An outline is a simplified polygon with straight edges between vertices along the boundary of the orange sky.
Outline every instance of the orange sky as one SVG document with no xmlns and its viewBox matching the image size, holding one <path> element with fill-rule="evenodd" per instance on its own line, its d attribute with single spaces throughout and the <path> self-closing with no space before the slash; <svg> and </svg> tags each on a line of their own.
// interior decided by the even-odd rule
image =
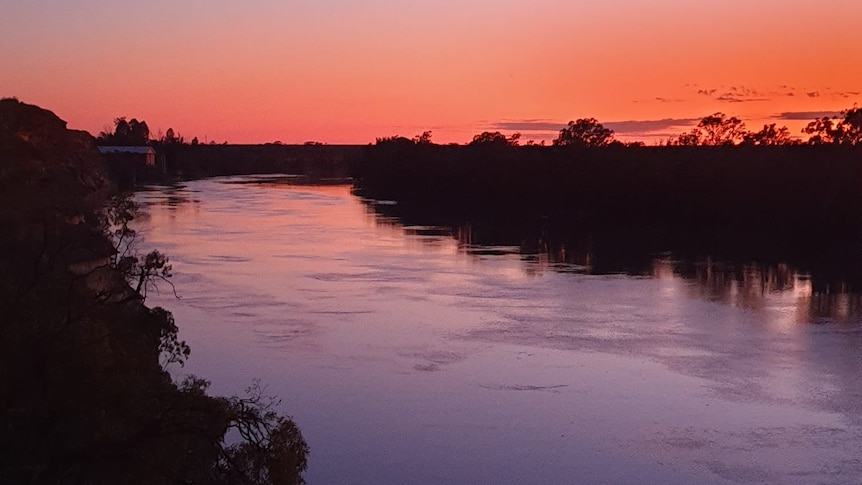
<svg viewBox="0 0 862 485">
<path fill-rule="evenodd" d="M 501 0 L 414 2 L 403 0 L 325 0 L 171 1 L 81 0 L 74 2 L 31 0 L 4 6 L 3 41 L 0 45 L 0 94 L 52 109 L 72 127 L 97 133 L 119 115 L 146 120 L 154 132 L 172 127 L 189 138 L 243 143 L 286 142 L 368 143 L 378 136 L 399 134 L 410 136 L 432 129 L 435 142 L 466 142 L 479 131 L 523 132 L 523 139 L 550 139 L 569 119 L 596 117 L 624 138 L 649 139 L 685 131 L 687 122 L 717 111 L 741 117 L 755 130 L 769 121 L 790 126 L 796 134 L 814 112 L 835 112 L 862 100 L 862 44 L 859 40 L 862 2 L 855 0 L 806 1 L 792 0 L 726 0 L 708 3 L 678 0 L 529 1 Z"/>
</svg>

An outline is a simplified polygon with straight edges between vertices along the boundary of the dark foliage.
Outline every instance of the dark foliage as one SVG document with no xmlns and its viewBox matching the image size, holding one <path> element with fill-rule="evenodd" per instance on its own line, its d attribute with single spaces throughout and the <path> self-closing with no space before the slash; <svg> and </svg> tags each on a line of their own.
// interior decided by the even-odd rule
<svg viewBox="0 0 862 485">
<path fill-rule="evenodd" d="M 146 121 L 139 121 L 133 117 L 129 122 L 125 117 L 119 117 L 114 120 L 114 132 L 104 131 L 98 135 L 97 140 L 100 145 L 123 146 L 143 146 L 149 144 L 150 140 L 150 132 L 148 127 Z"/>
<path fill-rule="evenodd" d="M 60 484 L 301 483 L 308 448 L 294 424 L 263 404 L 259 393 L 247 398 L 217 398 L 206 395 L 202 385 L 175 385 L 164 366 L 182 362 L 189 354 L 188 346 L 178 340 L 176 323 L 168 311 L 144 307 L 142 292 L 130 287 L 119 266 L 127 263 L 119 256 L 109 237 L 129 237 L 129 232 L 106 234 L 106 228 L 134 213 L 132 207 L 121 201 L 107 209 L 108 219 L 100 218 L 108 190 L 105 167 L 90 135 L 65 130 L 65 123 L 49 112 L 9 99 L 0 101 L 0 252 L 0 373 L 0 483 Z M 166 276 L 167 260 L 157 253 L 151 253 L 131 265 L 146 276 Z M 254 429 L 253 440 L 227 444 L 225 434 L 233 428 Z"/>
<path fill-rule="evenodd" d="M 782 254 L 808 268 L 816 266 L 828 272 L 841 269 L 823 264 L 827 255 L 841 255 L 834 260 L 855 261 L 862 246 L 862 193 L 857 186 L 862 177 L 862 152 L 851 146 L 743 146 L 643 147 L 610 146 L 601 148 L 544 147 L 532 146 L 480 151 L 467 147 L 431 146 L 387 150 L 369 146 L 353 167 L 356 191 L 366 198 L 398 201 L 396 205 L 379 206 L 387 214 L 410 219 L 407 223 L 450 226 L 455 234 L 469 227 L 471 241 L 512 244 L 530 249 L 565 240 L 576 247 L 597 247 L 620 254 L 641 254 L 647 262 L 651 253 L 673 250 L 704 255 L 719 252 L 741 258 L 766 256 L 770 261 Z M 566 254 L 579 253 L 570 247 Z"/>
<path fill-rule="evenodd" d="M 799 143 L 791 137 L 790 132 L 786 126 L 779 127 L 774 123 L 768 125 L 764 125 L 760 131 L 746 133 L 744 136 L 744 143 L 753 145 L 762 146 L 790 145 Z"/>
<path fill-rule="evenodd" d="M 607 129 L 594 118 L 587 118 L 574 121 L 570 121 L 567 126 L 560 131 L 558 136 L 553 142 L 553 146 L 600 147 L 610 145 L 613 141 L 613 130 Z"/>
<path fill-rule="evenodd" d="M 361 150 L 361 146 L 317 145 L 178 145 L 166 151 L 168 177 L 193 178 L 213 176 L 261 174 L 294 174 L 320 178 L 340 178 L 346 177 L 348 160 L 352 158 Z M 403 138 L 409 146 L 415 145 L 412 140 Z"/>
<path fill-rule="evenodd" d="M 862 108 L 855 107 L 841 112 L 842 118 L 834 118 L 825 117 L 812 121 L 803 129 L 803 133 L 808 134 L 809 138 L 808 143 L 814 145 L 830 144 L 847 145 L 858 145 L 862 144 Z"/>
<path fill-rule="evenodd" d="M 475 135 L 468 146 L 518 146 L 521 135 L 520 133 L 515 133 L 507 137 L 507 136 L 499 132 L 482 132 L 482 133 Z"/>
<path fill-rule="evenodd" d="M 728 117 L 723 113 L 718 112 L 701 119 L 696 127 L 689 131 L 667 141 L 667 145 L 686 146 L 728 146 L 735 145 L 743 141 L 747 134 L 744 122 L 736 117 Z"/>
</svg>

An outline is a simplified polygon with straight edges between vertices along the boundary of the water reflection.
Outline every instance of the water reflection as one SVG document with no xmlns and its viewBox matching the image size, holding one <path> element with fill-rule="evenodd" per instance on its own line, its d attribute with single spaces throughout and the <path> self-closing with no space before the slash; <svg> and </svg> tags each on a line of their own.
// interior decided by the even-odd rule
<svg viewBox="0 0 862 485">
<path fill-rule="evenodd" d="M 139 193 L 153 192 L 154 197 L 148 198 L 148 204 L 165 206 L 172 211 L 191 208 L 193 209 L 199 207 L 200 201 L 196 196 L 195 191 L 191 190 L 184 184 L 175 184 L 171 185 L 147 186 L 139 189 Z"/>
<path fill-rule="evenodd" d="M 741 241 L 725 236 L 717 240 L 689 234 L 664 235 L 659 228 L 592 231 L 585 228 L 567 227 L 545 217 L 513 214 L 472 221 L 465 215 L 436 213 L 433 207 L 406 207 L 396 202 L 361 199 L 366 212 L 366 222 L 401 232 L 410 243 L 439 251 L 450 241 L 455 241 L 458 252 L 477 262 L 496 257 L 518 257 L 524 276 L 539 277 L 547 272 L 604 275 L 620 274 L 660 279 L 680 278 L 688 282 L 690 295 L 710 301 L 751 310 L 760 310 L 793 301 L 795 321 L 816 323 L 821 321 L 854 322 L 862 318 L 862 263 L 859 256 L 862 251 L 833 251 L 826 257 L 821 254 L 812 255 L 805 250 L 821 248 L 788 248 L 787 241 L 778 243 L 774 252 L 759 237 L 750 249 Z M 351 190 L 345 179 L 325 179 L 294 175 L 271 175 L 222 180 L 227 184 L 258 186 L 270 189 L 313 188 L 315 192 L 343 197 Z M 170 214 L 180 211 L 200 211 L 201 200 L 197 191 L 181 184 L 148 187 L 138 193 L 143 205 L 165 206 Z"/>
<path fill-rule="evenodd" d="M 193 202 L 164 206 L 157 191 L 138 194 L 150 215 L 140 229 L 145 241 L 171 255 L 181 299 L 154 294 L 151 301 L 173 311 L 194 353 L 185 371 L 213 377 L 215 389 L 235 393 L 257 376 L 286 401 L 284 411 L 296 418 L 312 448 L 309 483 L 605 483 L 851 483 L 862 471 L 857 452 L 862 430 L 858 303 L 853 284 L 836 285 L 840 271 L 826 272 L 798 257 L 756 257 L 709 244 L 665 245 L 660 231 L 593 233 L 511 213 L 499 219 L 446 220 L 433 208 L 408 210 L 393 203 L 360 202 L 344 185 L 311 186 L 244 178 L 192 182 L 168 197 L 201 201 L 197 212 Z"/>
<path fill-rule="evenodd" d="M 844 322 L 857 321 L 862 315 L 860 250 L 796 245 L 791 241 L 771 241 L 768 235 L 690 234 L 679 228 L 624 228 L 596 231 L 587 228 L 569 227 L 546 217 L 521 214 L 503 214 L 471 221 L 468 215 L 434 213 L 434 207 L 403 206 L 393 201 L 363 200 L 371 219 L 378 225 L 401 228 L 405 235 L 416 237 L 424 244 L 436 247 L 442 238 L 455 239 L 460 252 L 478 261 L 489 256 L 519 255 L 525 276 L 542 276 L 546 271 L 599 275 L 619 274 L 656 278 L 680 278 L 691 284 L 690 295 L 711 301 L 752 310 L 760 310 L 791 299 L 797 322 L 816 322 L 826 319 Z"/>
</svg>

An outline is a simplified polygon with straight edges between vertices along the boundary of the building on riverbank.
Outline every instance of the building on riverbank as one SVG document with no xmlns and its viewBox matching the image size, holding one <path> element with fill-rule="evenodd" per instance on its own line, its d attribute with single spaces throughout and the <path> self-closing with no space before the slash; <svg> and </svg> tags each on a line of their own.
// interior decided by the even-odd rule
<svg viewBox="0 0 862 485">
<path fill-rule="evenodd" d="M 113 177 L 121 187 L 129 187 L 133 186 L 142 179 L 147 180 L 156 179 L 165 172 L 164 156 L 157 157 L 156 149 L 149 146 L 100 146 L 99 150 L 106 161 Z"/>
<path fill-rule="evenodd" d="M 99 150 L 107 160 L 113 159 L 120 160 L 130 163 L 134 163 L 141 164 L 145 166 L 154 167 L 156 164 L 156 153 L 153 147 L 146 146 L 100 146 Z"/>
</svg>

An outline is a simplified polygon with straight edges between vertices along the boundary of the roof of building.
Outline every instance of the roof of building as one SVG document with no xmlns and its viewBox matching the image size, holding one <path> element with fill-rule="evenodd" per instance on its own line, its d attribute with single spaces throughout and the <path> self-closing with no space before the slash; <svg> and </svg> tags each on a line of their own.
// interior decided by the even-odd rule
<svg viewBox="0 0 862 485">
<path fill-rule="evenodd" d="M 141 154 L 154 153 L 155 151 L 152 147 L 146 146 L 98 146 L 100 153 L 132 153 Z"/>
</svg>

